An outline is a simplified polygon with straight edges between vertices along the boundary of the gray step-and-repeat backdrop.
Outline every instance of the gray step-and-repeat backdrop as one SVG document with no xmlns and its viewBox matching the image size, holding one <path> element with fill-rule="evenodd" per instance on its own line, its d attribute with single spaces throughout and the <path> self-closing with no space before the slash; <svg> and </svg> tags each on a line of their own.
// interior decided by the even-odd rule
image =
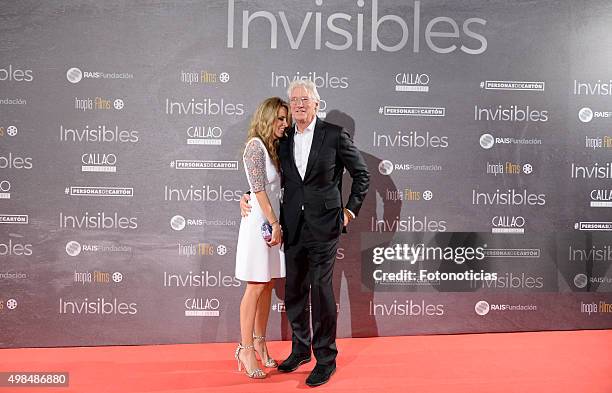
<svg viewBox="0 0 612 393">
<path fill-rule="evenodd" d="M 133 2 L 128 0 L 40 2 L 0 1 L 0 347 L 212 342 L 239 339 L 238 307 L 245 286 L 233 276 L 239 217 L 238 200 L 248 187 L 241 158 L 249 118 L 259 102 L 270 95 L 286 96 L 287 84 L 298 77 L 316 82 L 322 97 L 319 116 L 347 128 L 367 161 L 372 175 L 370 191 L 360 214 L 340 241 L 334 277 L 339 314 L 339 337 L 420 334 L 612 328 L 612 5 L 607 1 L 432 0 L 178 1 Z M 279 282 L 273 296 L 268 337 L 273 340 L 289 337 L 283 301 L 283 284 Z"/>
</svg>

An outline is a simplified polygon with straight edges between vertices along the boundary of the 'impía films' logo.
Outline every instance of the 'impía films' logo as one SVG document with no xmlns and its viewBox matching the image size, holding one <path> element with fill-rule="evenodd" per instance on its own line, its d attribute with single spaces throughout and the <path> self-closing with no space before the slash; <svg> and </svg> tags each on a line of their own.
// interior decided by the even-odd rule
<svg viewBox="0 0 612 393">
<path fill-rule="evenodd" d="M 181 70 L 180 75 L 180 81 L 185 84 L 192 85 L 201 85 L 206 84 L 211 85 L 218 84 L 225 84 L 229 82 L 231 78 L 229 73 L 224 71 L 218 72 L 207 70 L 193 71 L 189 71 Z"/>
<path fill-rule="evenodd" d="M 18 134 L 19 130 L 17 126 L 11 124 L 7 125 L 1 125 L 0 123 L 0 137 L 8 136 L 9 137 L 14 137 Z"/>
<path fill-rule="evenodd" d="M 125 106 L 125 101 L 121 98 L 107 98 L 98 96 L 94 98 L 88 97 L 75 97 L 74 101 L 74 109 L 81 111 L 111 111 L 116 110 L 121 111 Z"/>
</svg>

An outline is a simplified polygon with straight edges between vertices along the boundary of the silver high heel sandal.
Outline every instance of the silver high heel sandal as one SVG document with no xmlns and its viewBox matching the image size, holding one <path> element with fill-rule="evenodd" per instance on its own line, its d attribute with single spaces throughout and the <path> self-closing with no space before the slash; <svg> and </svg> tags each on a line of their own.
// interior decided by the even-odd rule
<svg viewBox="0 0 612 393">
<path fill-rule="evenodd" d="M 252 345 L 243 346 L 242 344 L 238 344 L 234 356 L 238 363 L 238 371 L 241 371 L 241 368 L 244 367 L 245 374 L 250 378 L 259 379 L 264 379 L 267 375 L 260 368 L 256 368 L 249 373 L 249 372 L 246 366 L 239 357 L 240 350 L 254 350 L 254 346 Z"/>
<path fill-rule="evenodd" d="M 267 356 L 267 358 L 264 362 L 263 353 L 261 353 L 257 352 L 257 349 L 255 349 L 256 353 L 258 353 L 263 363 L 265 367 L 270 368 L 274 368 L 278 367 L 278 365 L 277 361 L 270 357 L 268 351 L 267 353 L 267 348 L 265 338 L 265 336 L 253 336 L 254 341 L 258 341 L 262 342 L 263 347 Z"/>
</svg>

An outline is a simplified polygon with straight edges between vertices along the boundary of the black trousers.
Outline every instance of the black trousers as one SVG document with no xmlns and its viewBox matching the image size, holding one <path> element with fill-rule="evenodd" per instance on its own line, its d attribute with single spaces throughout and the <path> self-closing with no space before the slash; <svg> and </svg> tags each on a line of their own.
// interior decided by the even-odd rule
<svg viewBox="0 0 612 393">
<path fill-rule="evenodd" d="M 337 248 L 339 239 L 322 242 L 314 239 L 310 228 L 302 218 L 299 223 L 295 244 L 285 245 L 286 277 L 285 300 L 286 313 L 292 328 L 292 353 L 301 354 L 310 354 L 311 346 L 318 364 L 334 366 L 337 353 L 336 343 L 337 309 L 333 288 L 333 271 Z M 312 316 L 312 340 L 310 325 L 310 313 Z M 310 312 L 308 305 L 309 293 L 311 303 Z"/>
</svg>

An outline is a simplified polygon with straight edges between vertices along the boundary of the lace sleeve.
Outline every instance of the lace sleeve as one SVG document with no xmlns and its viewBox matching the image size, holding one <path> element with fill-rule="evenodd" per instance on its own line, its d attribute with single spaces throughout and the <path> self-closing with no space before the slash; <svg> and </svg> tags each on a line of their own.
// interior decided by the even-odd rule
<svg viewBox="0 0 612 393">
<path fill-rule="evenodd" d="M 246 146 L 244 154 L 244 160 L 248 179 L 252 192 L 264 191 L 267 178 L 266 175 L 266 165 L 265 150 L 261 143 L 251 140 Z"/>
</svg>

